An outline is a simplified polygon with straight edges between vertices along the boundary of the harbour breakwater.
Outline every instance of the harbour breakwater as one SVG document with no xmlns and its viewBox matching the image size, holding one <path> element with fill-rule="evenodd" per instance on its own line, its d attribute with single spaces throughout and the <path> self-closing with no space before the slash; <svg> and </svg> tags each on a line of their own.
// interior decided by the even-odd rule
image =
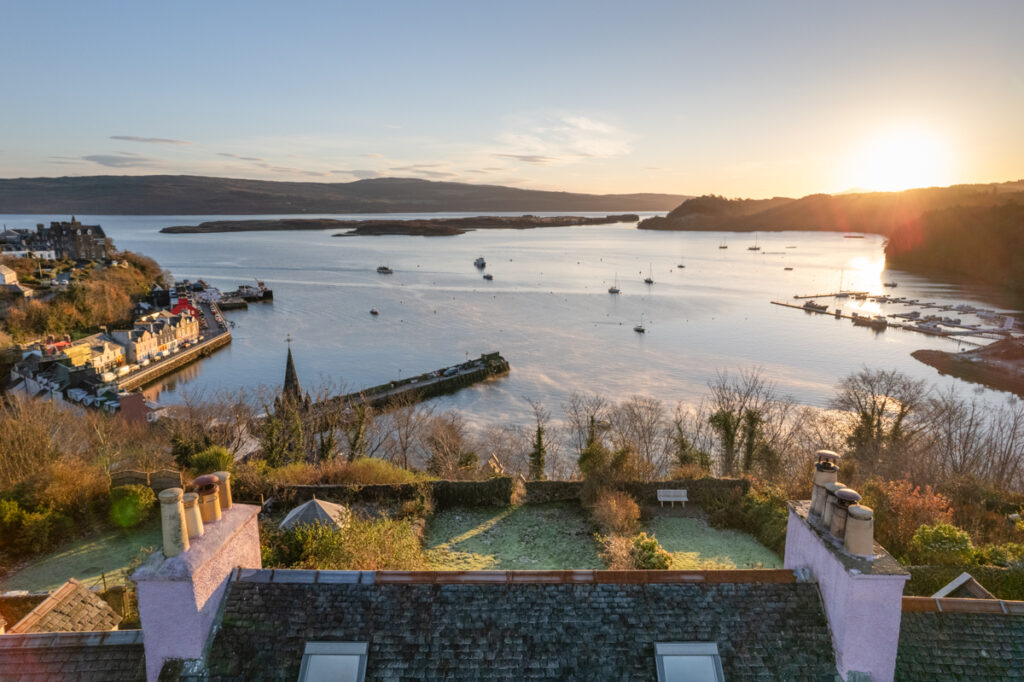
<svg viewBox="0 0 1024 682">
<path fill-rule="evenodd" d="M 130 391 L 148 385 L 188 364 L 207 356 L 231 342 L 231 333 L 225 328 L 221 333 L 196 345 L 178 352 L 170 357 L 139 371 L 130 374 L 117 382 L 118 391 Z"/>
<path fill-rule="evenodd" d="M 506 374 L 510 371 L 510 364 L 497 352 L 482 354 L 479 358 L 412 377 L 379 385 L 357 392 L 332 398 L 317 405 L 323 407 L 341 402 L 353 403 L 360 402 L 372 407 L 379 408 L 401 402 L 417 402 L 453 392 L 488 379 Z"/>
</svg>

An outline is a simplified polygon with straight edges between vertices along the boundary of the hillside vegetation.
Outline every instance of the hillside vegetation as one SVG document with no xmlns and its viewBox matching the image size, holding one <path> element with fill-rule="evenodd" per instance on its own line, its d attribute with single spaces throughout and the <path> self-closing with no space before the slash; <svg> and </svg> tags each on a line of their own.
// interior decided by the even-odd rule
<svg viewBox="0 0 1024 682">
<path fill-rule="evenodd" d="M 1015 201 L 996 206 L 960 206 L 929 212 L 919 218 L 902 224 L 891 233 L 886 249 L 887 262 L 891 266 L 924 274 L 939 274 L 959 279 L 1001 286 L 1019 295 L 1024 293 L 1024 204 Z"/>
<path fill-rule="evenodd" d="M 924 188 L 904 191 L 838 195 L 816 194 L 797 199 L 777 198 L 763 200 L 731 199 L 715 196 L 704 196 L 687 200 L 663 218 L 657 217 L 642 221 L 639 229 L 764 231 L 777 230 L 813 230 L 891 234 L 906 225 L 919 221 L 924 213 L 957 206 L 970 207 L 990 207 L 1013 201 L 1024 203 L 1024 180 L 999 184 L 962 185 L 940 188 Z"/>
<path fill-rule="evenodd" d="M 22 213 L 116 215 L 163 215 L 347 213 L 545 211 L 611 211 L 668 210 L 687 197 L 680 195 L 656 194 L 619 194 L 601 195 L 519 189 L 501 186 L 429 181 L 409 178 L 378 178 L 345 183 L 281 182 L 209 177 L 156 175 L 152 176 L 107 176 L 0 179 L 0 213 Z"/>
</svg>

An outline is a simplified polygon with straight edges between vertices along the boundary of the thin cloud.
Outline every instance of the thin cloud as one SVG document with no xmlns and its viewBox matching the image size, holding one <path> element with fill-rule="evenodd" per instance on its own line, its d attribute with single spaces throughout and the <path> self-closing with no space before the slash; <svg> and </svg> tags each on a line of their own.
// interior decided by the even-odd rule
<svg viewBox="0 0 1024 682">
<path fill-rule="evenodd" d="M 379 172 L 374 170 L 367 170 L 363 169 L 359 170 L 352 170 L 338 169 L 330 171 L 331 174 L 336 174 L 349 175 L 358 179 L 371 179 L 381 177 Z"/>
<path fill-rule="evenodd" d="M 262 162 L 266 160 L 258 157 L 252 157 L 239 155 L 231 153 L 225 153 L 221 152 L 223 153 L 218 153 L 219 156 L 241 160 L 247 161 L 258 162 Z"/>
<path fill-rule="evenodd" d="M 104 166 L 118 168 L 138 166 L 151 166 L 157 163 L 158 160 L 127 153 L 120 153 L 109 155 L 90 155 L 82 156 L 81 159 Z"/>
<path fill-rule="evenodd" d="M 396 171 L 401 171 L 418 172 L 438 168 L 443 165 L 439 163 L 433 163 L 429 164 L 412 164 L 401 166 L 396 166 L 389 168 L 389 170 Z"/>
<path fill-rule="evenodd" d="M 377 153 L 363 153 L 365 154 L 361 154 L 358 156 L 365 158 L 384 158 L 383 154 Z"/>
<path fill-rule="evenodd" d="M 516 160 L 525 163 L 537 165 L 548 165 L 559 160 L 556 158 L 547 156 L 530 154 L 517 154 L 500 153 L 492 155 L 498 158 L 506 158 Z"/>
<path fill-rule="evenodd" d="M 182 145 L 189 145 L 194 144 L 190 141 L 179 140 L 166 138 L 146 137 L 123 135 L 115 135 L 108 138 L 114 140 L 136 142 L 144 143 Z"/>
</svg>

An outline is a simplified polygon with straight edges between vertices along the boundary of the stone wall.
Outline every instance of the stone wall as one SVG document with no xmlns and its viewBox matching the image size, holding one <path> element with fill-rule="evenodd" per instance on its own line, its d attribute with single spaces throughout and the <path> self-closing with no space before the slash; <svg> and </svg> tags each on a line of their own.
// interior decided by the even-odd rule
<svg viewBox="0 0 1024 682">
<path fill-rule="evenodd" d="M 346 485 L 303 485 L 281 486 L 278 491 L 283 503 L 297 504 L 313 497 L 343 504 L 362 503 L 375 503 L 388 504 L 427 498 L 437 509 L 456 507 L 491 506 L 504 506 L 517 503 L 521 497 L 520 485 L 512 477 L 500 477 L 481 481 L 429 481 L 408 484 Z"/>
<path fill-rule="evenodd" d="M 740 490 L 743 495 L 750 489 L 750 482 L 744 479 L 705 478 L 703 479 L 622 483 L 619 487 L 633 497 L 641 504 L 657 504 L 657 489 L 684 489 L 688 491 L 688 500 L 699 506 L 707 499 L 730 494 L 734 490 Z M 559 501 L 579 500 L 584 485 L 583 481 L 530 481 L 525 484 L 526 495 L 525 499 L 526 503 L 535 504 Z"/>
</svg>

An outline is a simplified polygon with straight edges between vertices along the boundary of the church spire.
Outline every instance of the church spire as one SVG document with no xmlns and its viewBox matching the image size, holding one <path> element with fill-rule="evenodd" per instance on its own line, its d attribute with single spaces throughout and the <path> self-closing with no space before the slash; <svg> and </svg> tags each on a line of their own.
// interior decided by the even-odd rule
<svg viewBox="0 0 1024 682">
<path fill-rule="evenodd" d="M 283 397 L 288 400 L 292 400 L 296 403 L 302 402 L 302 393 L 294 364 L 291 350 L 289 345 L 288 350 L 286 368 L 283 391 Z"/>
</svg>

